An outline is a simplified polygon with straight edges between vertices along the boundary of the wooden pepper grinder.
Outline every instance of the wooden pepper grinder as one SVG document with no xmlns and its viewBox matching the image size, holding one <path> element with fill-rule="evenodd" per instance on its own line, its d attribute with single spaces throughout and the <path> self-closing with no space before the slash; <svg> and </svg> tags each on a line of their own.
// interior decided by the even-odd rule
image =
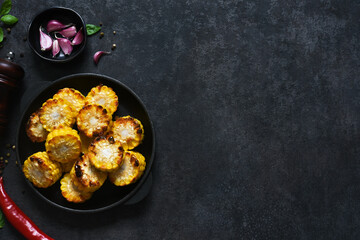
<svg viewBox="0 0 360 240">
<path fill-rule="evenodd" d="M 13 60 L 15 56 L 14 52 L 9 52 L 6 59 L 0 59 L 0 137 L 4 133 L 8 120 L 8 114 L 10 102 L 12 96 L 16 91 L 20 84 L 21 79 L 24 77 L 24 72 L 23 68 L 19 65 L 14 63 Z"/>
</svg>

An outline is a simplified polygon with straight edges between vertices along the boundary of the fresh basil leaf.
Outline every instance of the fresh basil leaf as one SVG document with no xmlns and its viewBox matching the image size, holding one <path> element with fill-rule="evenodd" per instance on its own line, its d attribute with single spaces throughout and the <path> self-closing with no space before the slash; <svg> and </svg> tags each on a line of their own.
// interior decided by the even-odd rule
<svg viewBox="0 0 360 240">
<path fill-rule="evenodd" d="M 3 33 L 3 29 L 1 27 L 0 30 L 0 44 L 2 42 L 4 37 Z"/>
<path fill-rule="evenodd" d="M 5 224 L 5 218 L 2 212 L 1 211 L 0 209 L 0 228 L 2 228 Z"/>
<path fill-rule="evenodd" d="M 5 15 L 1 17 L 1 21 L 5 23 L 7 25 L 13 25 L 18 22 L 18 18 L 14 17 L 16 16 L 9 15 Z"/>
<path fill-rule="evenodd" d="M 11 9 L 12 5 L 12 4 L 11 0 L 5 0 L 2 4 L 0 10 L 0 16 L 3 15 L 5 15 L 9 13 Z"/>
<path fill-rule="evenodd" d="M 101 30 L 101 27 L 91 24 L 86 24 L 87 35 L 92 35 L 96 33 Z"/>
</svg>

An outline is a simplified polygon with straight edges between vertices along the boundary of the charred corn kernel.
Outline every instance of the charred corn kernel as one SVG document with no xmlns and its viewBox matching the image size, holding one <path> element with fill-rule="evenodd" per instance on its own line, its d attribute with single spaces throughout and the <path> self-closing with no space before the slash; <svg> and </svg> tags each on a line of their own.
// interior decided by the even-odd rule
<svg viewBox="0 0 360 240">
<path fill-rule="evenodd" d="M 45 146 L 47 154 L 48 154 L 50 159 L 58 162 L 65 163 L 69 162 L 76 159 L 80 156 L 81 150 L 81 141 L 77 131 L 68 127 L 62 127 L 54 130 L 50 132 L 46 140 Z"/>
<path fill-rule="evenodd" d="M 77 159 L 73 159 L 75 160 L 72 160 L 66 163 L 60 163 L 62 167 L 63 173 L 69 173 L 71 170 L 73 166 Z"/>
<path fill-rule="evenodd" d="M 129 151 L 128 150 L 125 154 L 124 158 L 123 163 L 119 168 L 114 171 L 109 173 L 109 180 L 117 186 L 123 186 L 136 182 L 142 175 L 145 169 L 146 164 L 145 159 L 145 157 L 141 154 L 137 152 Z"/>
<path fill-rule="evenodd" d="M 112 134 L 115 140 L 120 142 L 122 146 L 125 150 L 130 150 L 134 148 L 139 145 L 142 141 L 144 137 L 144 131 L 143 126 L 139 120 L 134 118 L 130 116 L 124 116 L 126 117 L 121 117 L 116 119 L 113 124 L 110 132 L 110 136 Z"/>
<path fill-rule="evenodd" d="M 63 196 L 67 201 L 77 203 L 81 203 L 91 198 L 92 194 L 92 192 L 84 192 L 78 189 L 74 184 L 69 173 L 66 173 L 62 179 L 60 181 L 60 186 L 61 192 Z"/>
<path fill-rule="evenodd" d="M 88 94 L 85 99 L 85 105 L 94 104 L 103 106 L 108 112 L 111 115 L 115 112 L 118 106 L 118 97 L 112 88 L 108 87 L 104 85 L 99 85 L 97 86 L 92 88 L 90 92 Z"/>
<path fill-rule="evenodd" d="M 45 141 L 48 134 L 48 131 L 45 129 L 44 128 L 40 121 L 40 120 L 38 112 L 37 110 L 36 112 L 32 113 L 26 125 L 26 131 L 27 135 L 33 143 L 34 142 L 41 142 Z"/>
<path fill-rule="evenodd" d="M 93 166 L 102 171 L 112 171 L 121 166 L 123 160 L 123 156 L 124 152 L 119 142 L 114 141 L 113 137 L 98 137 L 90 144 L 89 149 L 88 156 Z"/>
<path fill-rule="evenodd" d="M 64 89 L 60 89 L 53 97 L 53 99 L 60 99 L 58 98 L 65 100 L 68 104 L 68 105 L 74 109 L 77 114 L 80 110 L 85 104 L 85 95 L 84 97 L 78 90 L 71 88 L 62 88 Z"/>
<path fill-rule="evenodd" d="M 43 105 L 40 109 L 39 113 L 40 121 L 43 125 L 43 126 L 47 131 L 51 131 L 54 129 L 62 126 L 67 127 L 72 127 L 75 122 L 76 118 L 76 114 L 72 108 L 62 99 L 48 99 Z"/>
<path fill-rule="evenodd" d="M 108 114 L 106 109 L 99 105 L 85 105 L 80 111 L 77 117 L 77 125 L 79 130 L 84 133 L 87 137 L 91 138 L 96 136 L 100 136 L 106 133 L 108 129 L 109 124 L 111 120 L 111 115 Z"/>
<path fill-rule="evenodd" d="M 107 177 L 107 173 L 105 172 L 100 171 L 97 169 L 91 164 L 87 154 L 86 154 L 81 157 L 81 158 L 77 160 L 71 170 L 70 175 L 76 187 L 80 190 L 88 192 L 93 192 L 97 190 L 102 186 L 105 181 Z"/>
<path fill-rule="evenodd" d="M 23 171 L 26 178 L 31 182 L 32 182 L 34 186 L 41 188 L 46 188 L 54 184 L 61 176 L 62 172 L 61 165 L 57 162 L 50 160 L 46 152 L 38 152 L 28 157 L 25 161 L 23 165 Z"/>
</svg>

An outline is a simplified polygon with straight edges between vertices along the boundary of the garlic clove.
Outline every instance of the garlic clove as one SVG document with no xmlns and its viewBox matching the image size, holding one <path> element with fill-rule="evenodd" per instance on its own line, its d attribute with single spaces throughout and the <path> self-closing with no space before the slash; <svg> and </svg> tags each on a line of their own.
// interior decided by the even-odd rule
<svg viewBox="0 0 360 240">
<path fill-rule="evenodd" d="M 52 56 L 55 57 L 60 51 L 59 41 L 56 39 L 53 41 L 52 50 Z"/>
<path fill-rule="evenodd" d="M 77 45 L 81 44 L 84 38 L 83 31 L 81 27 L 80 29 L 76 35 L 75 36 L 73 40 L 72 41 L 72 45 Z"/>
<path fill-rule="evenodd" d="M 47 24 L 47 32 L 51 32 L 60 30 L 65 28 L 69 26 L 70 25 L 65 25 L 60 22 L 61 21 L 55 20 L 50 20 Z"/>
<path fill-rule="evenodd" d="M 61 49 L 64 53 L 66 55 L 70 55 L 73 49 L 72 45 L 71 44 L 70 40 L 69 40 L 65 38 L 57 38 L 58 41 Z"/>
<path fill-rule="evenodd" d="M 70 38 L 76 35 L 77 33 L 76 27 L 75 26 L 71 26 L 71 27 L 66 28 L 60 31 L 59 33 L 63 36 L 67 38 Z"/>
<path fill-rule="evenodd" d="M 103 55 L 110 54 L 110 52 L 100 51 L 98 51 L 94 54 L 93 59 L 95 64 L 98 64 L 98 62 L 101 56 Z"/>
<path fill-rule="evenodd" d="M 41 27 L 39 28 L 40 38 L 40 43 L 41 51 L 46 51 L 51 49 L 53 42 L 51 37 L 47 34 L 42 31 Z"/>
</svg>

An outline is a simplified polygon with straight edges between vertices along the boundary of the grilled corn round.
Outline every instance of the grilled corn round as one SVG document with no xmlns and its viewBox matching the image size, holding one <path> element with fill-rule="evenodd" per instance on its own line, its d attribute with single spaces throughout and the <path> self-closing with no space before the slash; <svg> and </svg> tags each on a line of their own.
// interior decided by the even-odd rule
<svg viewBox="0 0 360 240">
<path fill-rule="evenodd" d="M 72 129 L 68 127 L 63 127 L 54 130 L 48 134 L 45 145 L 46 151 L 50 159 L 59 162 L 66 163 L 78 158 L 81 152 L 81 143 L 80 138 L 76 130 Z"/>
<path fill-rule="evenodd" d="M 116 110 L 118 106 L 118 98 L 116 94 L 113 90 L 113 89 L 104 85 L 99 85 L 97 86 L 92 88 L 90 92 L 88 94 L 85 99 L 85 105 L 96 104 L 96 105 L 100 105 L 107 109 L 107 110 L 111 116 Z"/>
<path fill-rule="evenodd" d="M 25 176 L 29 181 L 33 183 L 34 186 L 41 188 L 46 188 L 52 185 L 61 177 L 62 173 L 61 165 L 57 162 L 50 160 L 46 152 L 38 152 L 28 157 L 25 161 L 23 165 L 23 171 Z"/>
<path fill-rule="evenodd" d="M 53 97 L 53 99 L 61 99 L 65 100 L 70 107 L 72 107 L 75 112 L 78 113 L 80 110 L 85 104 L 85 97 L 79 91 L 72 88 L 62 88 L 64 89 L 60 89 Z"/>
<path fill-rule="evenodd" d="M 51 131 L 56 128 L 63 126 L 72 127 L 75 122 L 76 118 L 76 114 L 72 108 L 62 99 L 48 99 L 43 105 L 40 109 L 39 113 L 40 121 L 43 125 L 43 126 L 47 131 Z"/>
<path fill-rule="evenodd" d="M 80 111 L 77 117 L 77 123 L 78 129 L 84 133 L 87 137 L 91 138 L 96 136 L 100 136 L 104 134 L 105 134 L 108 129 L 109 124 L 111 120 L 111 115 L 109 115 L 106 109 L 99 105 L 85 105 Z"/>
<path fill-rule="evenodd" d="M 124 186 L 129 184 L 134 183 L 141 177 L 145 169 L 146 164 L 145 159 L 145 157 L 141 154 L 137 152 L 129 151 L 128 150 L 125 154 L 124 158 L 123 163 L 119 168 L 114 171 L 109 173 L 109 180 L 117 186 Z"/>
<path fill-rule="evenodd" d="M 89 149 L 88 155 L 91 163 L 98 169 L 102 171 L 106 171 L 109 172 L 114 170 L 122 165 L 124 152 L 119 142 L 115 141 L 112 136 L 108 137 L 98 137 L 90 144 Z"/>
<path fill-rule="evenodd" d="M 93 192 L 97 190 L 102 186 L 105 181 L 107 177 L 107 173 L 105 172 L 100 171 L 93 166 L 90 162 L 87 154 L 86 154 L 81 157 L 81 158 L 77 160 L 71 170 L 70 175 L 76 187 L 80 190 L 88 192 Z"/>
<path fill-rule="evenodd" d="M 144 131 L 143 126 L 139 120 L 130 116 L 125 116 L 117 119 L 113 123 L 112 128 L 110 132 L 116 141 L 119 141 L 124 149 L 126 150 L 130 150 L 134 148 L 139 145 L 142 141 L 144 137 Z"/>
<path fill-rule="evenodd" d="M 30 116 L 28 121 L 26 125 L 26 131 L 27 135 L 33 143 L 34 142 L 41 142 L 45 141 L 47 136 L 49 132 L 45 129 L 44 128 L 40 121 L 38 111 L 36 111 Z"/>
<path fill-rule="evenodd" d="M 60 186 L 61 192 L 64 198 L 68 200 L 66 201 L 77 203 L 81 203 L 91 198 L 92 194 L 92 192 L 84 192 L 78 189 L 74 184 L 69 173 L 66 173 L 62 179 L 60 181 Z"/>
</svg>

